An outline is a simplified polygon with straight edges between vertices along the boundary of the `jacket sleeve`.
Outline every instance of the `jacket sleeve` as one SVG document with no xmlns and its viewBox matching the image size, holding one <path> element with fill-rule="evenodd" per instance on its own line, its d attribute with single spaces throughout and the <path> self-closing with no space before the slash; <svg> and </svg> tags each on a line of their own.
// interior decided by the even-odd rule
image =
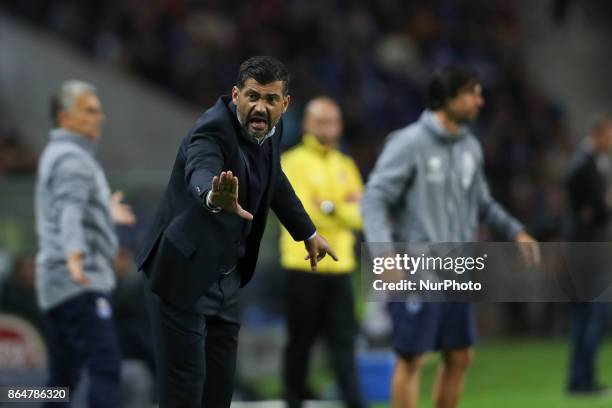
<svg viewBox="0 0 612 408">
<path fill-rule="evenodd" d="M 275 181 L 276 185 L 271 207 L 283 225 L 288 231 L 295 241 L 304 241 L 314 234 L 316 230 L 314 225 L 288 179 L 281 168 Z"/>
<path fill-rule="evenodd" d="M 359 200 L 354 200 L 350 201 L 345 199 L 346 200 L 336 203 L 336 209 L 334 217 L 339 220 L 342 226 L 348 228 L 355 230 L 361 230 L 363 226 L 362 218 L 360 212 L 360 207 Z M 360 198 L 363 193 L 363 183 L 358 169 L 354 162 L 350 158 L 346 158 L 344 167 L 347 172 L 349 190 L 349 194 Z"/>
<path fill-rule="evenodd" d="M 363 219 L 365 237 L 368 242 L 392 242 L 392 228 L 389 218 L 390 208 L 398 203 L 405 188 L 411 181 L 416 171 L 413 152 L 409 145 L 404 139 L 404 135 L 399 133 L 390 135 L 371 173 L 365 187 L 365 192 L 361 202 L 361 211 Z"/>
<path fill-rule="evenodd" d="M 199 205 L 209 210 L 211 210 L 206 204 L 206 200 L 207 194 L 211 187 L 213 177 L 220 174 L 224 165 L 223 143 L 223 139 L 220 133 L 214 132 L 204 132 L 193 134 L 187 143 L 185 169 L 185 179 L 193 196 L 197 201 Z"/>
<path fill-rule="evenodd" d="M 482 165 L 479 165 L 476 176 L 476 187 L 478 190 L 478 208 L 479 220 L 493 230 L 495 234 L 500 236 L 507 240 L 514 240 L 518 233 L 525 230 L 524 226 L 507 212 L 491 195 L 484 173 Z"/>
<path fill-rule="evenodd" d="M 89 199 L 93 182 L 93 175 L 88 167 L 75 155 L 60 157 L 54 172 L 50 185 L 51 196 L 50 205 L 59 218 L 59 240 L 63 245 L 65 255 L 77 252 L 86 252 L 87 248 L 83 225 L 83 215 Z"/>
</svg>

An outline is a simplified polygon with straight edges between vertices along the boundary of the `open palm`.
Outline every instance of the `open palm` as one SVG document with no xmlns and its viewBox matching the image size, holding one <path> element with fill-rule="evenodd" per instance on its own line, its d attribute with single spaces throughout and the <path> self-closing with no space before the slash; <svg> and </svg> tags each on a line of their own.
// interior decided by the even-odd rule
<svg viewBox="0 0 612 408">
<path fill-rule="evenodd" d="M 252 220 L 254 216 L 242 208 L 238 202 L 238 196 L 239 182 L 237 177 L 233 175 L 231 171 L 223 172 L 218 176 L 214 176 L 212 182 L 212 186 L 210 198 L 211 204 L 215 207 L 220 207 L 225 211 L 235 213 L 240 217 L 247 220 Z"/>
</svg>

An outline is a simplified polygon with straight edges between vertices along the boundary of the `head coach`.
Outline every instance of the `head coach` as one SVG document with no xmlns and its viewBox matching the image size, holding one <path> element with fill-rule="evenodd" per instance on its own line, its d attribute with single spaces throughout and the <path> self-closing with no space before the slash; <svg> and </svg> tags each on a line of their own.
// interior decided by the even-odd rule
<svg viewBox="0 0 612 408">
<path fill-rule="evenodd" d="M 156 358 L 160 407 L 229 407 L 231 402 L 239 326 L 238 315 L 238 291 L 252 278 L 268 213 L 271 208 L 295 240 L 304 242 L 307 253 L 305 258 L 315 270 L 318 261 L 328 253 L 335 259 L 335 255 L 324 238 L 319 235 L 281 168 L 279 146 L 283 131 L 281 118 L 289 104 L 289 73 L 281 62 L 271 57 L 258 56 L 241 63 L 236 84 L 232 89 L 231 96 L 223 96 L 202 115 L 181 142 L 167 188 L 163 196 L 155 219 L 136 262 L 149 279 L 145 294 L 152 323 Z"/>
</svg>

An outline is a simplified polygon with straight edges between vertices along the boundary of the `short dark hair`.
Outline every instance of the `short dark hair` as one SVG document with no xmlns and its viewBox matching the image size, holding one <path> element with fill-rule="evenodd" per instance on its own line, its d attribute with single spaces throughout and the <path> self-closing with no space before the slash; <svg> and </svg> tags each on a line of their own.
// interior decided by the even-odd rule
<svg viewBox="0 0 612 408">
<path fill-rule="evenodd" d="M 449 99 L 456 97 L 462 91 L 472 87 L 480 82 L 479 78 L 475 71 L 463 66 L 451 64 L 445 66 L 434 74 L 427 87 L 425 104 L 427 108 L 432 110 L 441 109 Z"/>
<path fill-rule="evenodd" d="M 248 59 L 241 64 L 238 74 L 237 83 L 237 88 L 242 89 L 247 79 L 254 79 L 261 84 L 267 84 L 276 81 L 283 81 L 283 91 L 284 95 L 287 95 L 289 91 L 290 75 L 285 65 L 276 58 L 268 56 L 255 56 Z"/>
</svg>

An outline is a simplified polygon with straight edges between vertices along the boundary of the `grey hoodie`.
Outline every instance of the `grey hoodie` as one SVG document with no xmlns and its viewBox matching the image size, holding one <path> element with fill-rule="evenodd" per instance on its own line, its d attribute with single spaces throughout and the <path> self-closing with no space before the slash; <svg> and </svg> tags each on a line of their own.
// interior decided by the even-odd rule
<svg viewBox="0 0 612 408">
<path fill-rule="evenodd" d="M 95 143 L 81 136 L 62 129 L 53 129 L 50 135 L 50 141 L 43 152 L 39 162 L 35 194 L 36 225 L 38 240 L 38 250 L 36 264 L 36 286 L 39 305 L 43 310 L 47 310 L 86 290 L 108 292 L 116 286 L 112 262 L 118 247 L 114 224 L 110 212 L 111 194 L 104 172 L 95 158 Z M 77 284 L 71 280 L 67 267 L 66 258 L 68 254 L 78 250 L 84 252 L 84 272 L 91 282 L 87 287 Z"/>
<path fill-rule="evenodd" d="M 511 241 L 524 227 L 505 211 L 491 196 L 483 171 L 483 155 L 479 143 L 466 126 L 462 127 L 459 135 L 452 135 L 446 132 L 432 111 L 425 111 L 417 122 L 390 134 L 382 152 L 369 178 L 361 204 L 365 235 L 368 242 L 467 242 L 476 240 L 479 222 L 483 222 L 503 238 Z"/>
</svg>

